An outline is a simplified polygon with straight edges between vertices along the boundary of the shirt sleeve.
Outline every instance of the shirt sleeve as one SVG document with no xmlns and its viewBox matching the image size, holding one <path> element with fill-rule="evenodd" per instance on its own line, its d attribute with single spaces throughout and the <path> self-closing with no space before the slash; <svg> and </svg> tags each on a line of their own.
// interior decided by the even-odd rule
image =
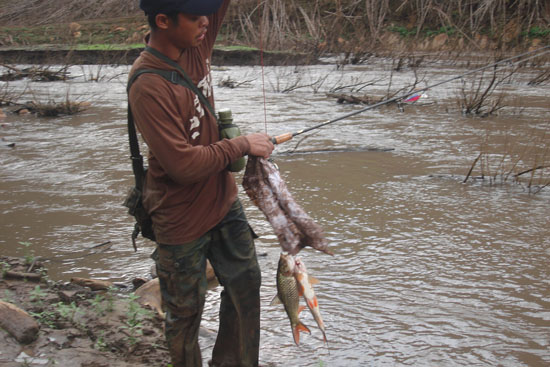
<svg viewBox="0 0 550 367">
<path fill-rule="evenodd" d="M 134 84 L 130 92 L 130 103 L 136 126 L 147 145 L 151 154 L 161 167 L 164 172 L 175 182 L 184 185 L 198 182 L 218 173 L 227 167 L 230 163 L 247 154 L 250 148 L 247 139 L 243 136 L 229 140 L 225 139 L 209 145 L 192 145 L 184 127 L 183 118 L 178 110 L 178 104 L 175 99 L 170 85 L 158 75 L 142 75 Z M 193 98 L 189 90 L 189 98 Z"/>
<path fill-rule="evenodd" d="M 219 10 L 215 13 L 209 16 L 209 23 L 210 23 L 206 38 L 207 38 L 206 42 L 208 43 L 209 49 L 213 49 L 217 36 L 220 30 L 228 8 L 231 0 L 224 0 Z"/>
</svg>

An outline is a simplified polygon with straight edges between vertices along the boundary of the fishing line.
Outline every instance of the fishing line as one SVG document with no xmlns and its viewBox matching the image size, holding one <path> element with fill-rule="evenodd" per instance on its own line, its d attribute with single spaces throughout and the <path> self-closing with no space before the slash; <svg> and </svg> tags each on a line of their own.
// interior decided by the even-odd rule
<svg viewBox="0 0 550 367">
<path fill-rule="evenodd" d="M 265 132 L 267 135 L 267 116 L 266 97 L 265 86 L 264 63 L 264 54 L 263 47 L 264 49 L 263 40 L 263 13 L 264 12 L 260 11 L 261 7 L 261 0 L 258 0 L 258 9 L 260 20 L 259 24 L 260 30 L 260 63 L 261 67 L 262 85 L 263 100 L 264 120 L 264 124 Z M 265 1 L 264 3 L 263 11 L 265 12 Z"/>
<path fill-rule="evenodd" d="M 522 58 L 531 54 L 536 54 L 529 57 L 512 63 L 512 65 L 522 63 L 536 57 L 539 57 L 549 52 L 550 52 L 550 49 L 543 52 L 540 51 L 550 48 L 550 45 L 535 50 L 527 52 L 508 58 L 499 61 L 467 72 L 446 80 L 406 93 L 406 94 L 387 99 L 377 103 L 328 121 L 319 124 L 314 126 L 291 133 L 286 133 L 272 138 L 272 142 L 275 144 L 280 144 L 289 140 L 294 137 L 305 133 L 311 131 L 356 115 L 383 105 L 401 100 L 411 96 L 415 94 L 420 93 L 452 81 L 463 78 L 468 75 L 505 63 L 509 62 L 515 59 Z"/>
</svg>

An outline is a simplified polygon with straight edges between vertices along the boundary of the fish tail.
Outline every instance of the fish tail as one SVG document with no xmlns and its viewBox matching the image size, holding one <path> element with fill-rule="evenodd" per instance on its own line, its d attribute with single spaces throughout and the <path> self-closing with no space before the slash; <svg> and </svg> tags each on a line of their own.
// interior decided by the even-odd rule
<svg viewBox="0 0 550 367">
<path fill-rule="evenodd" d="M 303 331 L 308 333 L 311 334 L 311 333 L 308 327 L 301 322 L 300 322 L 294 326 L 292 331 L 293 333 L 293 337 L 296 344 L 297 345 L 299 345 L 300 333 L 300 331 Z"/>
<path fill-rule="evenodd" d="M 322 331 L 324 339 L 325 344 L 329 355 L 330 355 L 330 348 L 324 331 Z"/>
<path fill-rule="evenodd" d="M 324 341 L 327 346 L 328 349 L 328 341 L 324 330 L 322 328 L 321 331 L 322 332 Z"/>
</svg>

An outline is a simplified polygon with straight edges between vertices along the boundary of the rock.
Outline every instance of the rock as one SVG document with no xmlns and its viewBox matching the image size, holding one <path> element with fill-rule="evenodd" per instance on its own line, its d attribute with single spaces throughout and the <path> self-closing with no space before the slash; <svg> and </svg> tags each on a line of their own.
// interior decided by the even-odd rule
<svg viewBox="0 0 550 367">
<path fill-rule="evenodd" d="M 504 43 L 509 43 L 515 40 L 517 40 L 521 32 L 521 25 L 518 20 L 519 19 L 512 19 L 505 25 L 503 34 L 502 38 Z"/>
<path fill-rule="evenodd" d="M 141 287 L 141 286 L 147 282 L 147 279 L 143 278 L 136 278 L 132 280 L 132 284 L 135 290 L 136 290 Z"/>
<path fill-rule="evenodd" d="M 165 318 L 165 314 L 162 308 L 161 294 L 160 289 L 159 278 L 154 278 L 156 279 L 151 280 L 140 287 L 135 291 L 135 295 L 139 297 L 138 301 L 142 306 L 149 307 L 157 312 L 159 316 L 163 319 Z"/>
<path fill-rule="evenodd" d="M 82 278 L 71 278 L 71 283 L 79 285 L 85 287 L 87 287 L 94 291 L 103 290 L 107 290 L 112 287 L 114 287 L 113 283 L 109 281 L 98 280 Z"/>
<path fill-rule="evenodd" d="M 86 294 L 87 293 L 82 290 L 64 290 L 58 292 L 58 295 L 61 301 L 67 304 L 77 300 L 80 295 Z"/>
<path fill-rule="evenodd" d="M 20 363 L 24 366 L 28 366 L 33 365 L 33 366 L 40 365 L 46 365 L 51 361 L 47 358 L 43 358 L 28 356 L 25 352 L 21 352 L 14 361 L 18 363 Z"/>
<path fill-rule="evenodd" d="M 531 44 L 528 50 L 529 51 L 534 51 L 541 47 L 542 40 L 540 38 L 536 38 L 531 41 Z"/>
<path fill-rule="evenodd" d="M 27 312 L 8 302 L 0 301 L 0 327 L 4 329 L 16 339 L 19 343 L 28 344 L 36 340 L 39 330 L 39 325 Z"/>
<path fill-rule="evenodd" d="M 448 42 L 449 38 L 447 34 L 446 33 L 442 33 L 438 35 L 434 37 L 434 38 L 432 41 L 432 48 L 435 49 L 440 49 Z"/>
<path fill-rule="evenodd" d="M 79 23 L 73 22 L 69 24 L 69 29 L 71 34 L 73 34 L 81 30 L 81 25 Z"/>
<path fill-rule="evenodd" d="M 142 285 L 134 292 L 137 297 L 138 295 L 138 301 L 142 306 L 149 307 L 157 312 L 160 317 L 164 319 L 165 314 L 162 308 L 162 301 L 161 296 L 159 279 L 156 278 L 149 281 Z M 213 269 L 209 261 L 207 261 L 206 275 L 208 281 L 211 286 L 215 286 L 216 277 Z"/>
<path fill-rule="evenodd" d="M 477 36 L 476 37 L 476 41 L 478 41 L 479 47 L 484 50 L 488 48 L 490 41 L 487 35 L 479 35 Z"/>
</svg>

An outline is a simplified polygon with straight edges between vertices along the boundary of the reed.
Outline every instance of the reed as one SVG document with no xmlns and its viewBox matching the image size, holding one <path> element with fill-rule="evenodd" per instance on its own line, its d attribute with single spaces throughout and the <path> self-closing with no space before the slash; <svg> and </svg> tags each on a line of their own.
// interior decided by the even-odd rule
<svg viewBox="0 0 550 367">
<path fill-rule="evenodd" d="M 502 88 L 502 84 L 510 83 L 520 66 L 510 69 L 499 69 L 496 65 L 488 76 L 483 71 L 467 80 L 463 78 L 460 88 L 458 89 L 456 98 L 458 107 L 464 115 L 473 116 L 486 117 L 496 113 L 506 106 L 507 92 Z"/>
<path fill-rule="evenodd" d="M 428 38 L 442 33 L 459 36 L 475 48 L 482 48 L 481 37 L 489 37 L 496 46 L 509 45 L 521 46 L 523 41 L 532 38 L 542 38 L 547 40 L 550 36 L 550 2 L 538 0 L 518 0 L 514 1 L 500 0 L 404 0 L 232 0 L 221 37 L 229 42 L 258 46 L 262 43 L 265 49 L 278 50 L 300 50 L 306 52 L 343 52 L 360 55 L 385 44 L 384 35 L 395 32 L 406 38 Z M 54 0 L 45 2 L 36 0 L 3 0 L 0 15 L 0 22 L 3 26 L 60 24 L 99 18 L 104 22 L 122 17 L 143 17 L 136 0 L 101 0 L 89 2 L 81 0 Z M 93 39 L 87 39 L 87 43 L 93 43 Z M 117 33 L 111 30 L 111 37 Z"/>
<path fill-rule="evenodd" d="M 57 101 L 53 100 L 43 101 L 33 101 L 28 103 L 24 107 L 32 113 L 36 113 L 39 117 L 55 117 L 61 115 L 73 115 L 81 112 L 85 110 L 89 107 L 89 103 L 73 101 L 67 96 L 66 100 Z"/>
<path fill-rule="evenodd" d="M 535 86 L 543 85 L 546 84 L 550 83 L 550 69 L 541 71 L 533 78 L 528 82 L 528 85 Z"/>
<path fill-rule="evenodd" d="M 18 91 L 14 88 L 10 86 L 8 82 L 0 82 L 0 107 L 7 106 L 15 105 L 17 102 L 26 91 Z"/>
<path fill-rule="evenodd" d="M 324 52 L 343 52 L 348 54 L 350 60 L 361 61 L 361 55 L 370 52 L 376 47 L 382 45 L 384 35 L 393 30 L 403 36 L 416 38 L 433 36 L 443 33 L 460 36 L 475 48 L 482 48 L 481 39 L 483 35 L 489 37 L 495 44 L 518 44 L 522 39 L 548 36 L 545 32 L 549 29 L 550 19 L 550 4 L 536 0 L 520 0 L 513 2 L 503 0 L 455 1 L 433 0 L 317 0 L 313 1 L 293 0 L 242 0 L 234 3 L 228 18 L 231 24 L 225 30 L 225 39 L 240 40 L 257 45 L 262 43 L 265 48 L 276 49 L 298 48 L 305 51 Z"/>
<path fill-rule="evenodd" d="M 523 186 L 528 193 L 535 195 L 550 185 L 550 124 L 544 130 L 534 129 L 526 142 L 522 142 L 517 138 L 507 136 L 504 144 L 500 147 L 491 143 L 491 136 L 487 133 L 481 145 L 479 154 L 473 161 L 463 181 L 464 183 L 474 180 L 487 183 L 491 186 L 513 183 Z M 496 153 L 497 149 L 501 151 Z"/>
</svg>

